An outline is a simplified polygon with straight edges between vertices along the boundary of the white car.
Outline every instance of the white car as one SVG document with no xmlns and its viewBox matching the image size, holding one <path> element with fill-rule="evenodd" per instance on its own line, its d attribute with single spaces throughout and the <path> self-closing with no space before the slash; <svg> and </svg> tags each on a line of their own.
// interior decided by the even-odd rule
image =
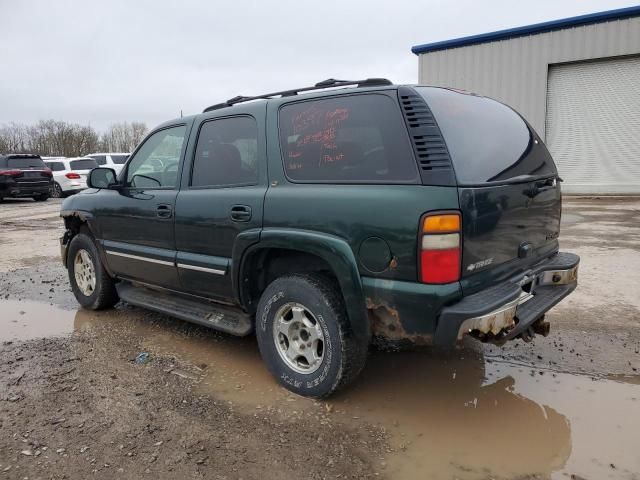
<svg viewBox="0 0 640 480">
<path fill-rule="evenodd" d="M 126 162 L 129 157 L 130 153 L 93 153 L 84 156 L 87 157 L 94 158 L 100 167 L 112 168 L 116 173 L 117 176 L 123 168 Z"/>
<path fill-rule="evenodd" d="M 44 162 L 52 171 L 54 181 L 51 194 L 52 197 L 60 198 L 70 194 L 75 193 L 87 188 L 86 183 L 87 176 L 92 169 L 98 167 L 97 163 L 94 159 L 87 157 L 76 157 L 74 158 L 66 158 L 48 159 Z"/>
</svg>

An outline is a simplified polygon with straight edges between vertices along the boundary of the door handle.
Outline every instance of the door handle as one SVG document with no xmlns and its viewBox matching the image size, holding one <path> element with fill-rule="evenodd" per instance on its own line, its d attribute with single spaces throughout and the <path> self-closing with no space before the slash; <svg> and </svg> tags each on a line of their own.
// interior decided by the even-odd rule
<svg viewBox="0 0 640 480">
<path fill-rule="evenodd" d="M 244 205 L 235 205 L 231 207 L 230 216 L 233 221 L 240 222 L 246 222 L 250 220 L 252 216 L 252 212 L 251 207 Z"/>
<path fill-rule="evenodd" d="M 157 216 L 161 218 L 171 218 L 172 214 L 172 209 L 171 205 L 163 204 L 161 204 L 157 206 Z"/>
</svg>

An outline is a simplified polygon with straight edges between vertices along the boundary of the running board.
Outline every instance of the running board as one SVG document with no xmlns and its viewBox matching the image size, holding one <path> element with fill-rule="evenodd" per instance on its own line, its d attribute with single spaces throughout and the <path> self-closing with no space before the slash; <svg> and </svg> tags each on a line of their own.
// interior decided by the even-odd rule
<svg viewBox="0 0 640 480">
<path fill-rule="evenodd" d="M 130 304 L 151 310 L 237 336 L 245 336 L 251 333 L 253 329 L 253 323 L 251 317 L 240 309 L 203 300 L 196 299 L 175 293 L 133 285 L 125 280 L 115 284 L 120 299 Z"/>
</svg>

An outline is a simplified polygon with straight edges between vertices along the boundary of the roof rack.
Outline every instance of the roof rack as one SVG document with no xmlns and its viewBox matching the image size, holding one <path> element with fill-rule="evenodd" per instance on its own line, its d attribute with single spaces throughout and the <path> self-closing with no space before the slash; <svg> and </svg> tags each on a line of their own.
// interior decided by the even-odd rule
<svg viewBox="0 0 640 480">
<path fill-rule="evenodd" d="M 383 78 L 370 78 L 362 80 L 338 80 L 332 78 L 316 83 L 314 86 L 282 91 L 254 96 L 237 96 L 230 99 L 225 102 L 213 105 L 206 108 L 203 113 L 231 106 L 235 104 L 260 99 L 267 99 L 277 97 L 285 97 L 298 95 L 299 93 L 304 92 L 329 88 L 347 86 L 357 85 L 357 87 L 380 86 L 393 85 L 390 80 Z"/>
</svg>

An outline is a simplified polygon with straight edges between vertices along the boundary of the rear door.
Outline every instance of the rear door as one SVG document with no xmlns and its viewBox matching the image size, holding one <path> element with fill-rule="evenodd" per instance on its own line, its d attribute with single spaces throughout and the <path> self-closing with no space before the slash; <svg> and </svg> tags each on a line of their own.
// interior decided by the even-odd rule
<svg viewBox="0 0 640 480">
<path fill-rule="evenodd" d="M 53 177 L 54 181 L 60 185 L 63 190 L 65 189 L 68 179 L 65 177 L 66 169 L 64 162 L 60 161 L 45 161 L 45 163 L 52 172 Z"/>
<path fill-rule="evenodd" d="M 105 197 L 94 213 L 98 224 L 109 267 L 118 276 L 172 289 L 178 289 L 180 284 L 175 264 L 176 252 L 174 230 L 174 211 L 179 182 L 180 162 L 184 155 L 190 123 L 166 126 L 150 134 L 134 154 L 124 173 L 122 190 L 103 190 L 98 194 Z"/>
<path fill-rule="evenodd" d="M 555 165 L 544 143 L 522 117 L 509 107 L 491 99 L 463 92 L 434 87 L 417 87 L 418 92 L 424 97 L 435 118 L 445 141 L 454 168 L 463 220 L 462 286 L 468 294 L 494 281 L 498 281 L 525 270 L 535 263 L 557 251 L 561 209 L 561 193 Z"/>
<path fill-rule="evenodd" d="M 264 118 L 266 107 L 264 103 L 241 106 L 234 106 L 234 116 L 209 115 L 194 126 L 182 180 L 182 186 L 176 202 L 176 236 L 177 264 L 182 288 L 190 293 L 223 301 L 234 301 L 231 260 L 234 247 L 241 235 L 246 243 L 257 241 L 263 220 L 263 203 L 266 190 L 266 175 Z"/>
</svg>

